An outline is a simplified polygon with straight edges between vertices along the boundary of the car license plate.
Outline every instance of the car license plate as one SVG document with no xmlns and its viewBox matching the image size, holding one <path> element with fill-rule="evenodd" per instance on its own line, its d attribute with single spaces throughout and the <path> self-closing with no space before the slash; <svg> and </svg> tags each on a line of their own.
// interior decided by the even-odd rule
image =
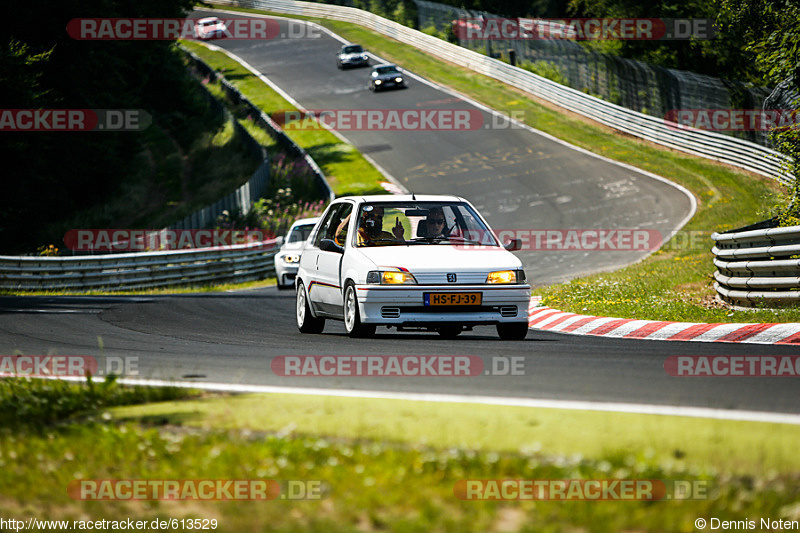
<svg viewBox="0 0 800 533">
<path fill-rule="evenodd" d="M 482 293 L 477 292 L 475 293 L 424 293 L 424 304 L 427 306 L 448 306 L 471 305 L 481 305 L 482 299 Z"/>
</svg>

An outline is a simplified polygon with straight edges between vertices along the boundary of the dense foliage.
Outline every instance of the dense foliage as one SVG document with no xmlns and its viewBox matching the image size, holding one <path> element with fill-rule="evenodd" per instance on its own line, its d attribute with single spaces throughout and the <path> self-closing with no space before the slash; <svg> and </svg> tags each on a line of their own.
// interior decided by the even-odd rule
<svg viewBox="0 0 800 533">
<path fill-rule="evenodd" d="M 179 147 L 188 145 L 206 106 L 202 96 L 191 90 L 191 82 L 172 41 L 84 41 L 72 39 L 66 32 L 67 23 L 75 17 L 181 17 L 192 4 L 190 0 L 61 0 L 57 2 L 32 0 L 9 3 L 6 13 L 7 26 L 0 41 L 0 86 L 4 109 L 143 109 L 153 116 L 154 126 L 143 132 L 37 132 L 3 133 L 0 155 L 4 168 L 4 184 L 0 210 L 0 253 L 30 251 L 32 245 L 41 244 L 41 231 L 44 226 L 86 207 L 97 204 L 114 194 L 122 177 L 135 170 L 131 163 L 156 132 L 166 132 L 171 142 Z"/>
</svg>

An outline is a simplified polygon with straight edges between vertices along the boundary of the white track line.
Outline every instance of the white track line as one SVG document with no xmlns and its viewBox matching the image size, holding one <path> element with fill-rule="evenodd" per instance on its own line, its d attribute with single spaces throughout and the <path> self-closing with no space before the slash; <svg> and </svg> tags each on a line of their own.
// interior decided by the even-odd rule
<svg viewBox="0 0 800 533">
<path fill-rule="evenodd" d="M 627 403 L 540 399 L 423 393 L 372 391 L 313 388 L 281 387 L 277 386 L 190 382 L 147 379 L 120 378 L 116 382 L 127 385 L 190 388 L 221 392 L 285 394 L 354 398 L 362 398 L 489 405 L 552 409 L 577 410 L 672 416 L 800 425 L 800 415 L 796 414 L 753 411 Z M 53 379 L 84 382 L 85 378 L 67 376 Z"/>
</svg>

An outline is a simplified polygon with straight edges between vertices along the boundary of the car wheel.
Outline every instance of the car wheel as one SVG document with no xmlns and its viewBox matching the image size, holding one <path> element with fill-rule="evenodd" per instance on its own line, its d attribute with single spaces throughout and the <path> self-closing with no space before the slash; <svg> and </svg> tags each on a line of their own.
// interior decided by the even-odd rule
<svg viewBox="0 0 800 533">
<path fill-rule="evenodd" d="M 353 284 L 348 284 L 345 289 L 344 304 L 344 316 L 345 328 L 350 337 L 368 337 L 374 334 L 377 326 L 370 324 L 363 324 L 361 321 L 355 288 Z"/>
<path fill-rule="evenodd" d="M 287 290 L 293 287 L 293 285 L 291 284 L 284 284 L 280 282 L 280 279 L 277 284 L 277 289 L 280 290 Z"/>
<path fill-rule="evenodd" d="M 462 326 L 443 326 L 437 330 L 440 336 L 447 339 L 453 339 L 457 337 L 462 331 Z"/>
<path fill-rule="evenodd" d="M 321 318 L 313 317 L 310 308 L 307 294 L 302 282 L 298 281 L 297 285 L 296 300 L 296 316 L 298 328 L 302 333 L 320 333 L 324 329 L 325 319 Z"/>
<path fill-rule="evenodd" d="M 519 323 L 505 323 L 497 324 L 497 332 L 501 339 L 506 340 L 523 340 L 527 335 L 529 328 L 527 322 L 523 322 Z"/>
</svg>

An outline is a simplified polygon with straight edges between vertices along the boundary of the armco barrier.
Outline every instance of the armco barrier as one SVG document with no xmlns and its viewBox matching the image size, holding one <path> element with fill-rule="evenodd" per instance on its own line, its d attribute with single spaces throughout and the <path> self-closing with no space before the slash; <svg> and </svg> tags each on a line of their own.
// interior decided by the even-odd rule
<svg viewBox="0 0 800 533">
<path fill-rule="evenodd" d="M 759 305 L 800 305 L 800 226 L 752 229 L 748 228 L 728 233 L 714 233 L 711 238 L 717 243 L 712 250 L 714 256 L 714 264 L 717 269 L 714 273 L 716 291 L 721 299 L 730 304 L 748 307 Z"/>
<path fill-rule="evenodd" d="M 533 95 L 623 132 L 673 149 L 718 161 L 776 179 L 787 184 L 794 179 L 784 171 L 785 156 L 755 143 L 708 131 L 668 127 L 664 120 L 633 111 L 559 84 L 522 69 L 458 46 L 376 15 L 356 8 L 321 4 L 291 0 L 208 0 L 213 4 L 258 9 L 292 15 L 334 19 L 361 25 L 386 36 L 427 52 L 441 59 L 467 68 L 516 87 Z"/>
<path fill-rule="evenodd" d="M 195 54 L 188 50 L 184 50 L 192 60 L 196 68 L 212 79 L 220 81 L 222 87 L 226 94 L 235 104 L 247 107 L 250 115 L 258 125 L 264 129 L 276 142 L 281 148 L 294 156 L 304 159 L 314 175 L 321 196 L 331 201 L 335 198 L 335 194 L 328 183 L 322 171 L 315 161 L 309 156 L 307 152 L 288 137 L 279 125 L 272 120 L 270 116 L 265 113 L 251 102 L 232 84 L 220 73 L 216 71 Z"/>
<path fill-rule="evenodd" d="M 255 201 L 266 192 L 270 176 L 270 162 L 266 148 L 253 138 L 250 134 L 232 115 L 223 104 L 204 88 L 204 92 L 210 105 L 221 114 L 232 124 L 235 136 L 239 138 L 246 148 L 250 151 L 254 158 L 261 161 L 259 166 L 248 181 L 236 190 L 212 204 L 194 212 L 175 224 L 170 225 L 167 229 L 204 229 L 212 226 L 225 211 L 232 213 L 237 211 L 246 215 Z M 186 51 L 194 62 L 194 67 L 204 75 L 211 69 L 204 63 L 190 52 Z"/>
<path fill-rule="evenodd" d="M 29 291 L 52 290 L 69 290 L 82 291 L 103 288 L 107 290 L 132 290 L 193 284 L 211 281 L 230 281 L 241 282 L 261 279 L 275 274 L 273 259 L 278 244 L 274 239 L 260 243 L 233 245 L 226 247 L 139 253 L 126 253 L 97 256 L 55 257 L 34 257 L 0 256 L 0 289 Z"/>
</svg>

